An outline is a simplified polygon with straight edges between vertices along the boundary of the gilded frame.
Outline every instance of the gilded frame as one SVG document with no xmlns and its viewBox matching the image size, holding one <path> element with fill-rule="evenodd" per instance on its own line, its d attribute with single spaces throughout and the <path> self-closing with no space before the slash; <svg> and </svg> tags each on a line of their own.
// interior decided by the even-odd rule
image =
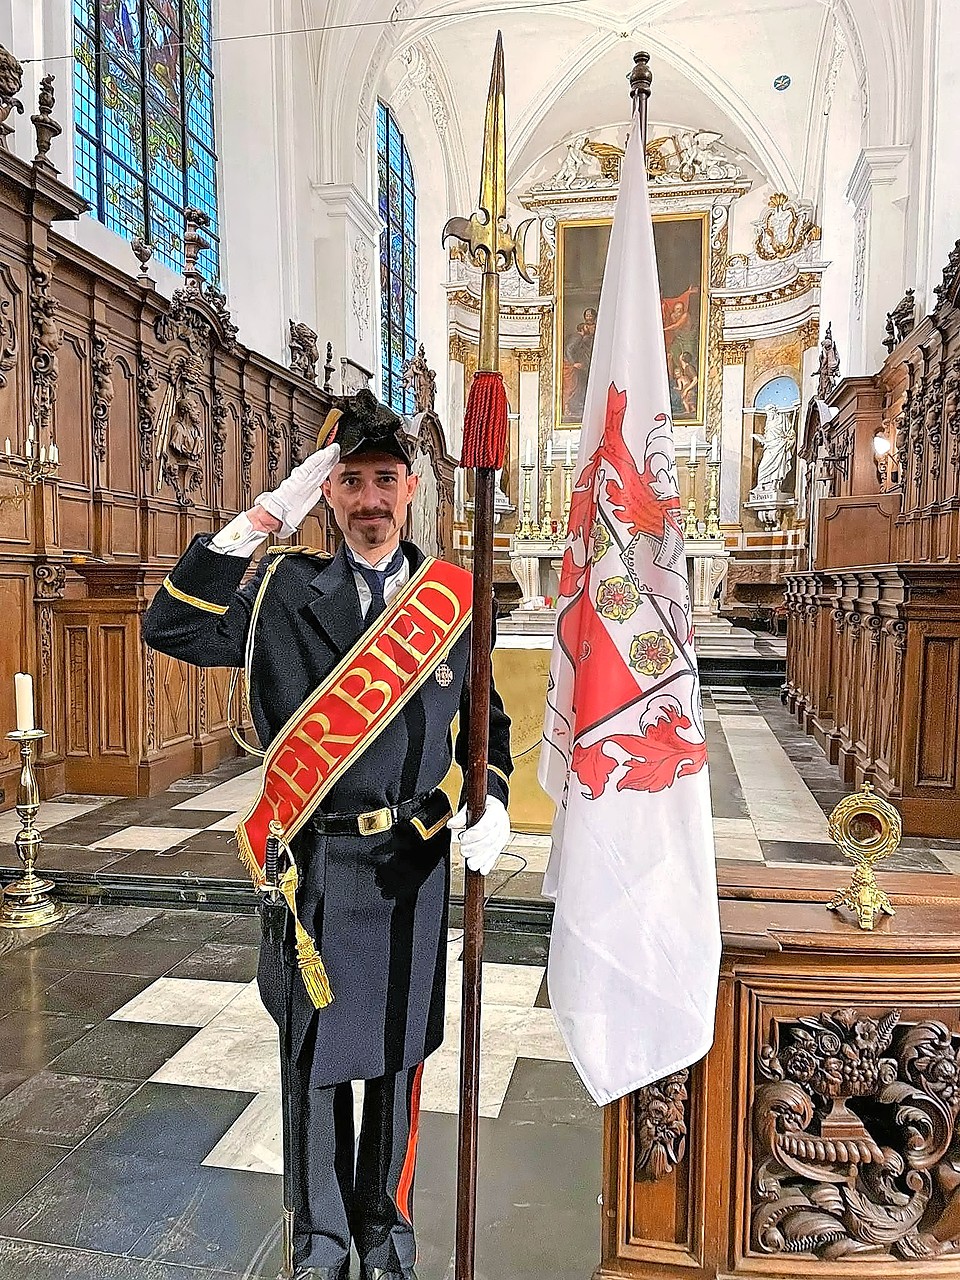
<svg viewBox="0 0 960 1280">
<path fill-rule="evenodd" d="M 554 431 L 578 431 L 582 421 L 563 418 L 563 370 L 565 347 L 570 338 L 565 332 L 567 325 L 566 308 L 567 304 L 564 259 L 568 251 L 566 242 L 569 235 L 579 229 L 591 227 L 612 227 L 612 218 L 570 219 L 557 222 L 556 241 L 554 330 L 553 335 Z M 700 249 L 699 314 L 697 410 L 695 414 L 674 413 L 675 425 L 701 428 L 705 422 L 709 315 L 710 311 L 709 285 L 710 281 L 710 212 L 702 211 L 653 214 L 654 225 L 699 221 L 701 226 Z M 599 280 L 597 286 L 597 302 L 599 302 Z"/>
</svg>

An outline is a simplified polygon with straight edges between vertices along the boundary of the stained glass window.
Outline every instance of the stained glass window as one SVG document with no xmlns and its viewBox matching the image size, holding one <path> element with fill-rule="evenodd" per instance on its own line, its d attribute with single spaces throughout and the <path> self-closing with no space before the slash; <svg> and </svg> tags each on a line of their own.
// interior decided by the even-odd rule
<svg viewBox="0 0 960 1280">
<path fill-rule="evenodd" d="M 396 412 L 413 413 L 415 409 L 413 390 L 404 390 L 402 378 L 403 363 L 415 357 L 416 295 L 416 251 L 415 188 L 412 169 L 403 137 L 389 108 L 379 101 L 377 107 L 377 144 L 379 211 L 384 227 L 381 237 L 380 266 L 381 288 L 381 373 L 383 398 Z"/>
<path fill-rule="evenodd" d="M 127 238 L 142 237 L 154 246 L 155 257 L 177 271 L 183 271 L 184 208 L 195 207 L 209 215 L 212 224 L 204 234 L 212 246 L 200 254 L 198 267 L 206 279 L 219 278 L 219 236 L 214 145 L 211 0 L 72 0 L 74 24 L 75 181 L 78 190 L 90 203 L 97 219 Z"/>
</svg>

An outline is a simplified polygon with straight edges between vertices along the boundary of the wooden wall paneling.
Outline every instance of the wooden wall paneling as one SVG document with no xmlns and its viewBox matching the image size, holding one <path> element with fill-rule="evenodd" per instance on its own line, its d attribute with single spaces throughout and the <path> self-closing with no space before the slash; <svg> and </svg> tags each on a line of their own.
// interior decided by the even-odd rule
<svg viewBox="0 0 960 1280">
<path fill-rule="evenodd" d="M 27 302 L 27 279 L 24 263 L 0 260 L 0 448 L 8 437 L 15 449 L 21 439 L 25 437 L 25 417 L 28 403 L 30 335 Z"/>
<path fill-rule="evenodd" d="M 3 734 L 15 728 L 16 721 L 13 688 L 13 674 L 24 669 L 24 658 L 35 650 L 32 573 L 29 564 L 6 559 L 0 566 L 0 610 L 9 623 L 0 637 L 0 707 L 2 711 Z M 3 735 L 0 739 L 0 786 L 8 803 L 14 802 L 19 769 L 19 752 Z M 37 707 L 37 724 L 46 729 L 45 714 L 50 709 L 44 704 Z"/>
<path fill-rule="evenodd" d="M 107 456 L 109 468 L 109 489 L 116 495 L 137 496 L 140 489 L 137 462 L 137 433 L 138 395 L 135 354 L 131 350 L 115 351 L 111 359 L 112 397 L 108 421 Z M 136 545 L 130 549 L 136 554 Z"/>
<path fill-rule="evenodd" d="M 916 721 L 918 731 L 914 778 L 916 786 L 957 790 L 957 751 L 960 722 L 958 715 L 960 702 L 960 635 L 938 628 L 934 631 L 928 623 L 918 623 L 916 627 L 919 651 L 918 695 Z"/>
<path fill-rule="evenodd" d="M 9 667 L 33 670 L 49 733 L 40 762 L 55 789 L 69 773 L 73 790 L 92 790 L 109 775 L 109 791 L 152 792 L 186 772 L 236 753 L 225 724 L 225 672 L 200 676 L 142 649 L 138 620 L 148 600 L 195 533 L 215 529 L 315 447 L 317 432 L 330 407 L 330 396 L 238 342 L 223 296 L 205 285 L 188 282 L 167 301 L 153 287 L 98 259 L 52 229 L 52 220 L 79 216 L 83 201 L 44 170 L 0 150 L 0 494 L 4 488 L 2 442 L 6 435 L 22 447 L 31 415 L 49 415 L 62 454 L 59 475 L 30 495 L 23 509 L 0 508 L 0 573 L 23 579 L 19 615 L 26 630 L 6 658 Z M 158 490 L 157 433 L 159 410 L 177 359 L 191 354 L 196 362 L 185 394 L 195 397 L 202 428 L 200 483 L 179 492 L 168 483 Z M 304 525 L 304 539 L 329 550 L 333 542 L 329 517 L 320 508 Z"/>
</svg>

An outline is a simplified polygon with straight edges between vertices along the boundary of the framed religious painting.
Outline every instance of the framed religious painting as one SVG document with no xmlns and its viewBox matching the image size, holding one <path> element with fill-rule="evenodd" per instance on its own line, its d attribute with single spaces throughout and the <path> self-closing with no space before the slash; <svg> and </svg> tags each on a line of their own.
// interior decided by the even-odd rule
<svg viewBox="0 0 960 1280">
<path fill-rule="evenodd" d="M 665 351 L 674 421 L 679 425 L 698 426 L 704 422 L 709 270 L 709 213 L 654 215 L 654 236 L 659 270 Z M 580 426 L 596 328 L 597 313 L 611 226 L 611 219 L 558 223 L 556 268 L 557 294 L 555 329 L 555 423 L 560 429 Z"/>
</svg>

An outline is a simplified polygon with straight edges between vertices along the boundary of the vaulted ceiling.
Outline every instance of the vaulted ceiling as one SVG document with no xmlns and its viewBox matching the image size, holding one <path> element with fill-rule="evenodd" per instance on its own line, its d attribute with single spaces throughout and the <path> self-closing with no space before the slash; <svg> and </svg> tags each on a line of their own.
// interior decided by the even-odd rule
<svg viewBox="0 0 960 1280">
<path fill-rule="evenodd" d="M 849 71 L 830 109 L 857 114 L 865 144 L 885 145 L 901 141 L 910 70 L 908 57 L 910 0 L 643 0 L 547 0 L 539 5 L 512 0 L 302 0 L 304 26 L 327 29 L 313 36 L 319 101 L 317 168 L 321 181 L 361 181 L 368 162 L 368 123 L 376 95 L 387 97 L 412 76 L 442 123 L 448 192 L 473 191 L 481 146 L 483 105 L 495 32 L 503 30 L 507 68 L 509 163 L 512 182 L 532 174 L 562 141 L 577 132 L 627 120 L 629 106 L 625 80 L 636 48 L 649 48 L 656 76 L 650 116 L 659 123 L 715 129 L 775 186 L 797 194 L 816 195 L 826 125 L 825 106 L 832 98 L 839 64 L 845 61 Z M 778 93 L 772 83 L 780 75 L 790 76 L 790 88 Z"/>
</svg>

